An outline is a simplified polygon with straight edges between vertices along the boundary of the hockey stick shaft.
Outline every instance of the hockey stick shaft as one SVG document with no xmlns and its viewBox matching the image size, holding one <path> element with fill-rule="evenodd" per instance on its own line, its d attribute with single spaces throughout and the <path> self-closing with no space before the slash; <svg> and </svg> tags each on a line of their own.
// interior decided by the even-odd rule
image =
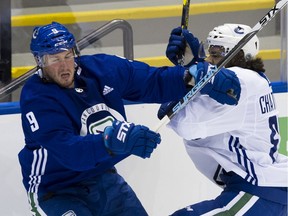
<svg viewBox="0 0 288 216">
<path fill-rule="evenodd" d="M 252 29 L 250 33 L 246 34 L 235 46 L 231 51 L 229 51 L 227 55 L 217 64 L 217 66 L 216 70 L 212 70 L 208 71 L 206 75 L 183 97 L 161 120 L 158 124 L 154 129 L 154 131 L 159 131 L 162 126 L 167 124 L 179 111 L 187 105 L 189 101 L 191 101 L 194 97 L 212 78 L 231 60 L 251 38 L 252 38 L 265 26 L 272 20 L 277 13 L 281 11 L 282 8 L 284 8 L 288 1 L 288 0 L 281 0 L 276 4 L 275 4 L 273 8 L 262 18 L 260 20 Z"/>
<path fill-rule="evenodd" d="M 183 0 L 183 6 L 182 13 L 181 22 L 181 26 L 183 29 L 187 29 L 188 28 L 189 16 L 190 0 Z"/>
<path fill-rule="evenodd" d="M 187 29 L 188 27 L 189 18 L 190 4 L 190 0 L 183 0 L 182 14 L 181 21 L 181 25 L 182 29 Z M 179 66 L 184 64 L 185 57 L 184 56 L 185 51 L 184 51 L 178 61 Z"/>
</svg>

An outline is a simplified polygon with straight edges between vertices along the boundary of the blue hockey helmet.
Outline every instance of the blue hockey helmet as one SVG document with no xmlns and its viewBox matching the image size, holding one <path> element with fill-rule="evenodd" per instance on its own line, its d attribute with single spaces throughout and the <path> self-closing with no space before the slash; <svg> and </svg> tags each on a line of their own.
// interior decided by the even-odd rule
<svg viewBox="0 0 288 216">
<path fill-rule="evenodd" d="M 51 55 L 54 54 L 68 50 L 72 48 L 75 48 L 76 55 L 78 52 L 75 39 L 73 34 L 69 32 L 67 28 L 59 23 L 55 22 L 51 22 L 53 23 L 43 26 L 34 28 L 32 37 L 30 45 L 30 48 L 32 53 L 38 60 L 43 56 L 49 54 Z"/>
</svg>

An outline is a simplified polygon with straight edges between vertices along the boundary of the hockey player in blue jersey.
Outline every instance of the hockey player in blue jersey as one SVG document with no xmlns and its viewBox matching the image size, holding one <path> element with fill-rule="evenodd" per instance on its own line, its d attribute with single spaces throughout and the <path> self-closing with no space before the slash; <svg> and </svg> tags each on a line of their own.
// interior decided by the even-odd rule
<svg viewBox="0 0 288 216">
<path fill-rule="evenodd" d="M 177 134 L 183 138 L 187 153 L 199 171 L 209 179 L 223 188 L 223 192 L 217 198 L 196 203 L 174 212 L 172 216 L 226 215 L 253 216 L 257 215 L 266 216 L 287 216 L 288 158 L 278 152 L 280 140 L 277 111 L 270 82 L 264 73 L 265 71 L 263 61 L 256 57 L 259 50 L 259 40 L 255 35 L 221 71 L 237 75 L 241 85 L 241 96 L 238 104 L 233 106 L 219 103 L 204 94 L 199 94 L 193 99 L 169 122 L 168 127 L 173 129 Z M 200 45 L 198 39 L 187 30 L 179 28 L 172 30 L 166 54 L 173 63 L 177 64 L 179 56 L 183 53 L 184 47 L 188 44 L 189 49 L 194 56 L 193 60 L 186 55 L 186 64 L 193 65 L 189 70 L 193 74 L 205 70 L 205 67 L 212 67 L 207 63 L 216 64 L 252 29 L 248 26 L 241 24 L 225 24 L 214 28 L 207 36 L 208 56 L 205 60 L 198 56 L 198 52 Z M 163 104 L 159 110 L 158 117 L 162 118 L 169 108 L 169 104 Z M 195 59 L 201 63 L 195 64 Z"/>
<path fill-rule="evenodd" d="M 127 122 L 124 108 L 123 99 L 143 103 L 161 103 L 173 100 L 178 100 L 185 94 L 187 85 L 191 78 L 186 68 L 180 66 L 172 67 L 151 67 L 144 63 L 111 55 L 101 54 L 86 56 L 79 56 L 74 36 L 61 24 L 54 22 L 45 26 L 35 27 L 32 37 L 30 47 L 39 69 L 25 84 L 22 90 L 20 101 L 23 128 L 26 144 L 19 154 L 19 158 L 22 170 L 23 183 L 27 191 L 30 208 L 32 215 L 67 216 L 86 216 L 147 215 L 146 211 L 131 188 L 117 172 L 114 165 L 132 154 L 144 158 L 149 158 L 153 151 L 161 141 L 160 134 L 150 131 L 148 127 Z M 238 78 L 234 76 L 229 77 L 219 74 L 219 82 L 231 80 L 235 83 L 224 85 L 228 89 L 232 88 L 239 89 L 239 84 Z M 230 101 L 231 96 L 226 94 L 226 90 L 221 88 L 222 94 L 213 97 L 217 100 L 226 98 Z"/>
</svg>

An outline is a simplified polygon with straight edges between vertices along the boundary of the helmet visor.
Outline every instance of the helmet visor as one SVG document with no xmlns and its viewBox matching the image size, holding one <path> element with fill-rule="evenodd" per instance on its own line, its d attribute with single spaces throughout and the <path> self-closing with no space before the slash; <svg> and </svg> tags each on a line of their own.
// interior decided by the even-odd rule
<svg viewBox="0 0 288 216">
<path fill-rule="evenodd" d="M 210 56 L 218 58 L 220 57 L 224 57 L 226 55 L 225 50 L 226 49 L 222 46 L 214 45 L 210 45 L 208 48 L 208 52 Z"/>
<path fill-rule="evenodd" d="M 199 47 L 198 56 L 201 58 L 206 58 L 209 56 L 216 57 L 224 57 L 226 55 L 225 48 L 225 47 L 217 45 L 209 45 L 207 41 L 205 42 L 201 42 Z M 208 53 L 208 56 L 207 55 Z"/>
</svg>

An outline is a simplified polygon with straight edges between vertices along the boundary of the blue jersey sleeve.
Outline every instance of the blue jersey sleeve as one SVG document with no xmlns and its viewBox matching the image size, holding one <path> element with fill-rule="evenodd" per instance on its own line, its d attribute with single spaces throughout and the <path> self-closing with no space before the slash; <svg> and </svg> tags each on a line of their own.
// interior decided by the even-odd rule
<svg viewBox="0 0 288 216">
<path fill-rule="evenodd" d="M 81 57 L 80 64 L 84 71 L 90 71 L 90 73 L 95 74 L 99 80 L 106 82 L 113 83 L 113 86 L 116 86 L 122 97 L 124 99 L 137 102 L 152 103 L 161 103 L 173 100 L 178 100 L 183 97 L 186 92 L 186 87 L 183 78 L 185 68 L 179 66 L 171 67 L 152 67 L 145 63 L 137 61 L 130 60 L 116 56 L 103 54 L 98 54 L 93 56 L 85 56 Z"/>
</svg>

